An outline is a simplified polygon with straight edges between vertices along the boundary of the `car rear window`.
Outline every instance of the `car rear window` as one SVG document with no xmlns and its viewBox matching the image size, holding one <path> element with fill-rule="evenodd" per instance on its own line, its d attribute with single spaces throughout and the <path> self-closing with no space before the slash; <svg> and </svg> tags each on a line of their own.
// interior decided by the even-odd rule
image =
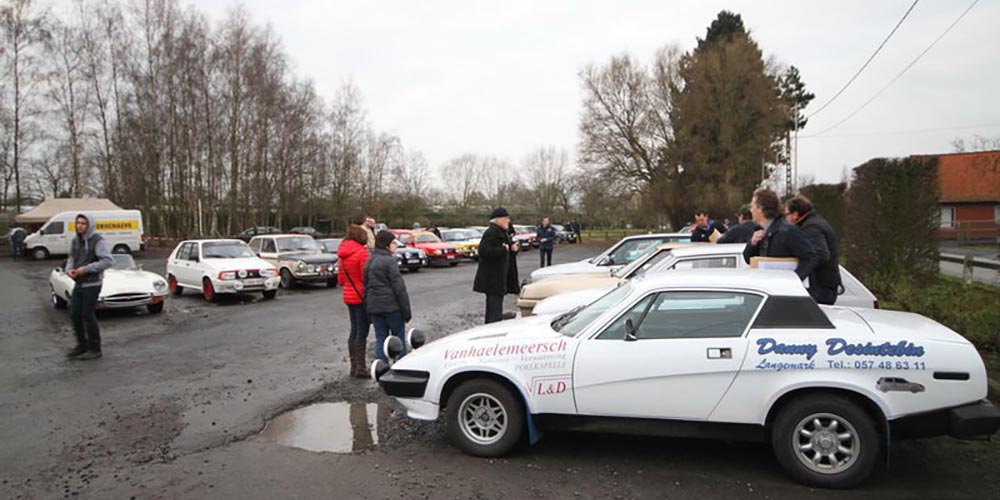
<svg viewBox="0 0 1000 500">
<path fill-rule="evenodd" d="M 752 328 L 768 329 L 797 328 L 833 329 L 834 326 L 812 298 L 807 296 L 771 296 L 765 303 Z"/>
</svg>

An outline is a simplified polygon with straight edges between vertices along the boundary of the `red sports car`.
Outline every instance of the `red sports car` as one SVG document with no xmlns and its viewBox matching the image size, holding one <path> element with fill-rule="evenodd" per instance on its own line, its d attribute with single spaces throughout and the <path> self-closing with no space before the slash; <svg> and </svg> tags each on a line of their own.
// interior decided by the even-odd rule
<svg viewBox="0 0 1000 500">
<path fill-rule="evenodd" d="M 458 246 L 443 242 L 434 233 L 423 231 L 397 230 L 392 230 L 397 236 L 398 240 L 409 247 L 416 248 L 424 251 L 428 255 L 430 265 L 445 265 L 456 266 L 463 256 L 463 252 Z"/>
</svg>

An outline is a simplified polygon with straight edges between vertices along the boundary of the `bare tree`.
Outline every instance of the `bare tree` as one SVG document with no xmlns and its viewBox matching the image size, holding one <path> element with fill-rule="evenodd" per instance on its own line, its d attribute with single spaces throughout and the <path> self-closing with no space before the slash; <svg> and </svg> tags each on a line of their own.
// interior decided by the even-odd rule
<svg viewBox="0 0 1000 500">
<path fill-rule="evenodd" d="M 469 153 L 448 161 L 439 167 L 439 175 L 445 190 L 445 196 L 460 209 L 467 209 L 472 205 L 472 201 L 481 188 L 481 159 L 477 155 Z"/>
<path fill-rule="evenodd" d="M 59 22 L 55 20 L 50 28 L 52 36 L 48 39 L 47 50 L 52 67 L 46 74 L 47 83 L 46 96 L 53 104 L 60 117 L 64 137 L 57 139 L 59 149 L 65 152 L 65 156 L 60 163 L 65 163 L 69 171 L 69 194 L 74 197 L 80 197 L 84 190 L 81 177 L 85 175 L 83 161 L 83 129 L 87 119 L 87 111 L 89 103 L 88 88 L 85 84 L 83 46 L 81 35 L 77 27 Z"/>
<path fill-rule="evenodd" d="M 563 205 L 571 188 L 569 179 L 570 175 L 570 164 L 569 155 L 566 150 L 550 146 L 536 149 L 525 157 L 522 163 L 522 169 L 525 173 L 526 183 L 533 195 L 535 208 L 541 214 L 552 214 L 558 206 Z"/>
</svg>

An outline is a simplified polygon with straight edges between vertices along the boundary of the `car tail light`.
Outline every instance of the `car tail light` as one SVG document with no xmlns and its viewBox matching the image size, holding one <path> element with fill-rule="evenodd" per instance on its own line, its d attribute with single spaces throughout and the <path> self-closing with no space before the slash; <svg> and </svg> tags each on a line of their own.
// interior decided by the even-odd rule
<svg viewBox="0 0 1000 500">
<path fill-rule="evenodd" d="M 142 243 L 146 243 L 148 240 L 148 236 L 144 234 L 141 234 L 140 238 Z"/>
<path fill-rule="evenodd" d="M 236 272 L 234 271 L 223 271 L 218 274 L 218 279 L 221 280 L 232 280 L 236 279 Z"/>
</svg>

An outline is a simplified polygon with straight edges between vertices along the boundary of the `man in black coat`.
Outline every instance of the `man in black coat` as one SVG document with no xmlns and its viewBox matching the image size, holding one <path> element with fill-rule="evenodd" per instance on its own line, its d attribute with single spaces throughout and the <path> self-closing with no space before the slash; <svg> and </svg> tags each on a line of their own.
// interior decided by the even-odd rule
<svg viewBox="0 0 1000 500">
<path fill-rule="evenodd" d="M 501 207 L 494 210 L 490 217 L 490 225 L 481 238 L 479 246 L 479 261 L 473 288 L 475 292 L 486 294 L 486 303 L 485 324 L 502 321 L 504 296 L 508 293 L 519 293 L 519 288 L 516 263 L 516 256 L 520 245 L 511 242 L 510 233 L 511 227 L 509 213 Z"/>
<path fill-rule="evenodd" d="M 716 244 L 733 243 L 746 243 L 750 240 L 754 232 L 762 228 L 753 220 L 749 205 L 742 205 L 737 213 L 737 217 L 738 223 L 729 228 L 726 233 L 716 240 Z"/>
<path fill-rule="evenodd" d="M 839 289 L 842 284 L 839 265 L 839 247 L 836 233 L 830 224 L 820 214 L 816 213 L 813 205 L 807 197 L 797 196 L 786 201 L 785 205 L 786 221 L 799 227 L 802 232 L 810 243 L 816 255 L 817 265 L 809 276 L 809 294 L 820 304 L 833 305 L 836 301 Z"/>
<path fill-rule="evenodd" d="M 754 193 L 750 207 L 754 220 L 763 228 L 754 232 L 743 253 L 746 262 L 750 262 L 752 256 L 782 258 L 794 258 L 798 259 L 795 271 L 799 278 L 805 280 L 813 271 L 816 265 L 815 254 L 809 242 L 796 225 L 786 223 L 781 216 L 779 199 L 775 193 L 768 189 L 760 189 Z"/>
<path fill-rule="evenodd" d="M 709 218 L 708 210 L 700 209 L 695 212 L 695 225 L 691 232 L 690 242 L 712 242 L 711 236 L 717 231 L 721 236 L 728 230 L 724 225 L 717 223 Z"/>
</svg>

